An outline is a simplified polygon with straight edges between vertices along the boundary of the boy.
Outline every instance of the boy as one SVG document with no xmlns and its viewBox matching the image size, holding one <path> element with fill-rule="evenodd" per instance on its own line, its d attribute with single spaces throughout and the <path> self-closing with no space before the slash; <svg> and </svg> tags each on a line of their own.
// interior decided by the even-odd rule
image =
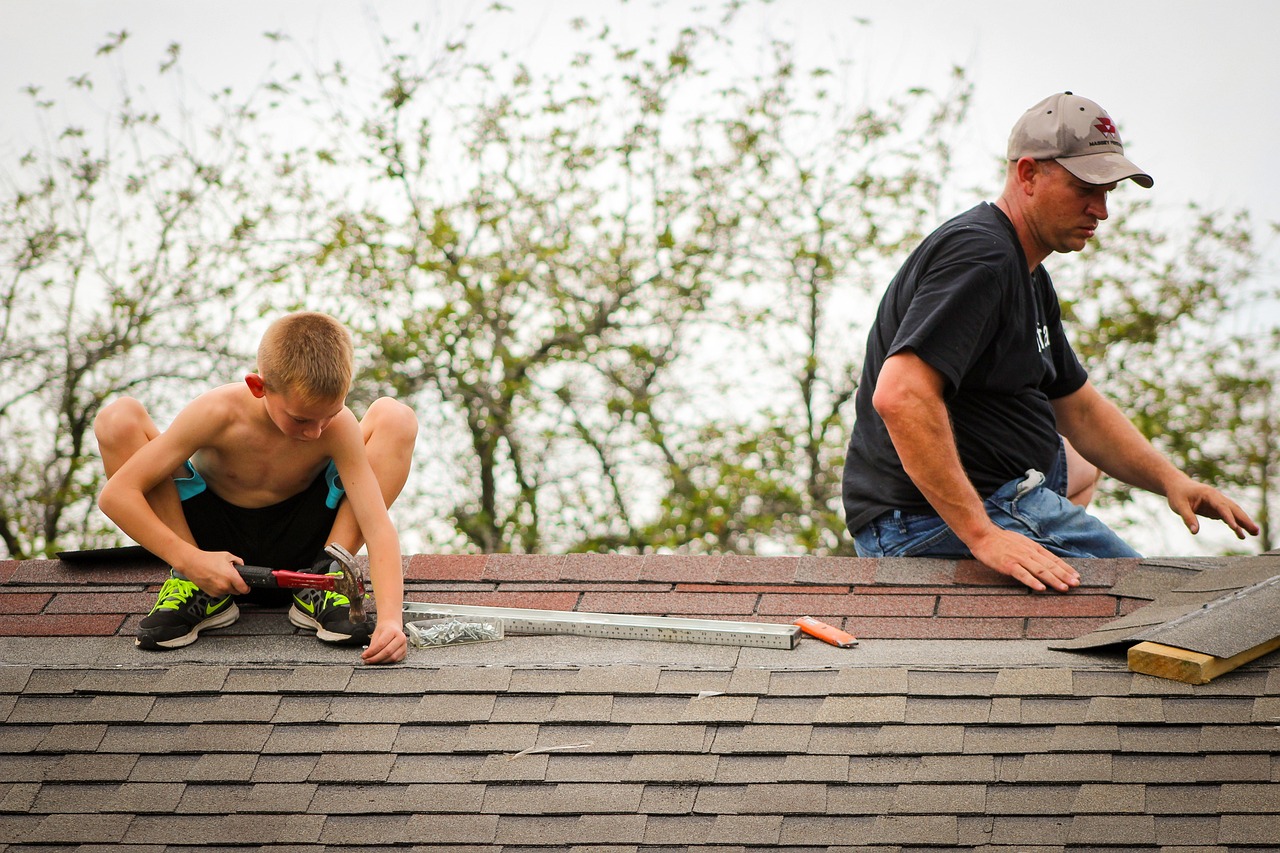
<svg viewBox="0 0 1280 853">
<path fill-rule="evenodd" d="M 296 590 L 289 616 L 294 625 L 314 630 L 323 642 L 368 645 L 361 656 L 367 664 L 402 661 L 408 648 L 402 625 L 403 580 L 398 536 L 386 511 L 407 480 L 418 423 L 411 408 L 388 398 L 378 399 L 360 421 L 344 404 L 354 368 L 349 332 L 334 318 L 310 311 L 280 317 L 265 332 L 258 351 L 258 372 L 195 398 L 162 433 L 138 401 L 124 397 L 103 408 L 94 425 L 108 481 L 99 498 L 100 508 L 129 536 L 173 567 L 175 575 L 163 585 L 158 602 L 139 627 L 136 644 L 147 649 L 177 648 L 194 642 L 202 629 L 230 626 L 240 615 L 232 595 L 250 592 L 234 565 L 246 563 L 276 569 L 322 572 L 330 565 L 323 546 L 335 541 L 354 554 L 366 540 L 378 617 L 375 629 L 347 620 L 349 599 L 329 591 Z"/>
</svg>

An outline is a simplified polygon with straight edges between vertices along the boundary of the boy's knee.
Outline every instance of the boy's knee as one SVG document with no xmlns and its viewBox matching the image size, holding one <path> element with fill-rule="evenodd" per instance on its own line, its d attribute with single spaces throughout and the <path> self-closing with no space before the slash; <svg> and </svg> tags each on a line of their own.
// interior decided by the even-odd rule
<svg viewBox="0 0 1280 853">
<path fill-rule="evenodd" d="M 145 407 L 136 399 L 129 397 L 121 397 L 103 407 L 96 416 L 94 422 L 94 433 L 99 445 L 106 444 L 110 445 L 129 440 L 139 435 L 146 436 L 146 426 L 150 419 Z"/>
<path fill-rule="evenodd" d="M 415 410 L 399 401 L 389 397 L 381 397 L 370 405 L 363 419 L 373 435 L 377 435 L 381 441 L 388 441 L 397 445 L 412 447 L 416 439 L 418 424 Z"/>
</svg>

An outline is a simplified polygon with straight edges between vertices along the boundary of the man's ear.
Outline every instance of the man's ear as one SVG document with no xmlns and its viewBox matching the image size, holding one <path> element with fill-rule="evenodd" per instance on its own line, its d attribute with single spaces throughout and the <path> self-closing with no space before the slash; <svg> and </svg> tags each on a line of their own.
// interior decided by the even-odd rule
<svg viewBox="0 0 1280 853">
<path fill-rule="evenodd" d="M 264 398 L 266 389 L 265 383 L 260 375 L 256 374 L 249 374 L 245 376 L 245 381 L 253 396 L 257 398 Z"/>
<path fill-rule="evenodd" d="M 1039 175 L 1040 170 L 1038 162 L 1034 158 L 1028 157 L 1023 157 L 1016 162 L 1015 168 L 1018 179 L 1025 191 L 1034 185 L 1035 180 Z"/>
</svg>

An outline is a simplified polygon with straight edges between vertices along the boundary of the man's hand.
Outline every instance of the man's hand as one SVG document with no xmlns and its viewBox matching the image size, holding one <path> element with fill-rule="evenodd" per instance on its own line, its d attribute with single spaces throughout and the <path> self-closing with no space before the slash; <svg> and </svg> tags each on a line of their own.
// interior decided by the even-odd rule
<svg viewBox="0 0 1280 853">
<path fill-rule="evenodd" d="M 1178 483 L 1166 490 L 1168 503 L 1171 509 L 1182 518 L 1189 531 L 1194 534 L 1199 532 L 1199 522 L 1197 516 L 1219 519 L 1229 526 L 1239 539 L 1244 539 L 1246 534 L 1258 535 L 1259 527 L 1239 505 L 1214 488 L 1184 477 Z"/>
<path fill-rule="evenodd" d="M 404 659 L 407 653 L 407 639 L 401 626 L 390 621 L 384 622 L 380 620 L 371 636 L 369 645 L 361 654 L 362 660 L 367 664 L 381 664 L 398 662 Z"/>
<path fill-rule="evenodd" d="M 173 567 L 205 593 L 217 599 L 230 594 L 248 594 L 250 589 L 235 567 L 244 563 L 241 558 L 228 552 L 196 551 L 191 559 Z"/>
<path fill-rule="evenodd" d="M 993 524 L 983 536 L 968 544 L 975 558 L 993 570 L 1016 579 L 1035 591 L 1044 591 L 1047 585 L 1063 593 L 1079 585 L 1080 579 L 1074 568 L 1032 540 L 1018 533 L 1001 528 Z"/>
</svg>

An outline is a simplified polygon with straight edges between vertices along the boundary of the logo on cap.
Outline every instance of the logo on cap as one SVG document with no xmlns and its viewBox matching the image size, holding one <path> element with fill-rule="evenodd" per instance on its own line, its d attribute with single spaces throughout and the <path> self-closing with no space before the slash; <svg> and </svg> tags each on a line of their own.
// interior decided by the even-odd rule
<svg viewBox="0 0 1280 853">
<path fill-rule="evenodd" d="M 1108 116 L 1103 115 L 1097 118 L 1097 123 L 1093 127 L 1106 136 L 1113 137 L 1118 134 L 1118 129 Z"/>
</svg>

